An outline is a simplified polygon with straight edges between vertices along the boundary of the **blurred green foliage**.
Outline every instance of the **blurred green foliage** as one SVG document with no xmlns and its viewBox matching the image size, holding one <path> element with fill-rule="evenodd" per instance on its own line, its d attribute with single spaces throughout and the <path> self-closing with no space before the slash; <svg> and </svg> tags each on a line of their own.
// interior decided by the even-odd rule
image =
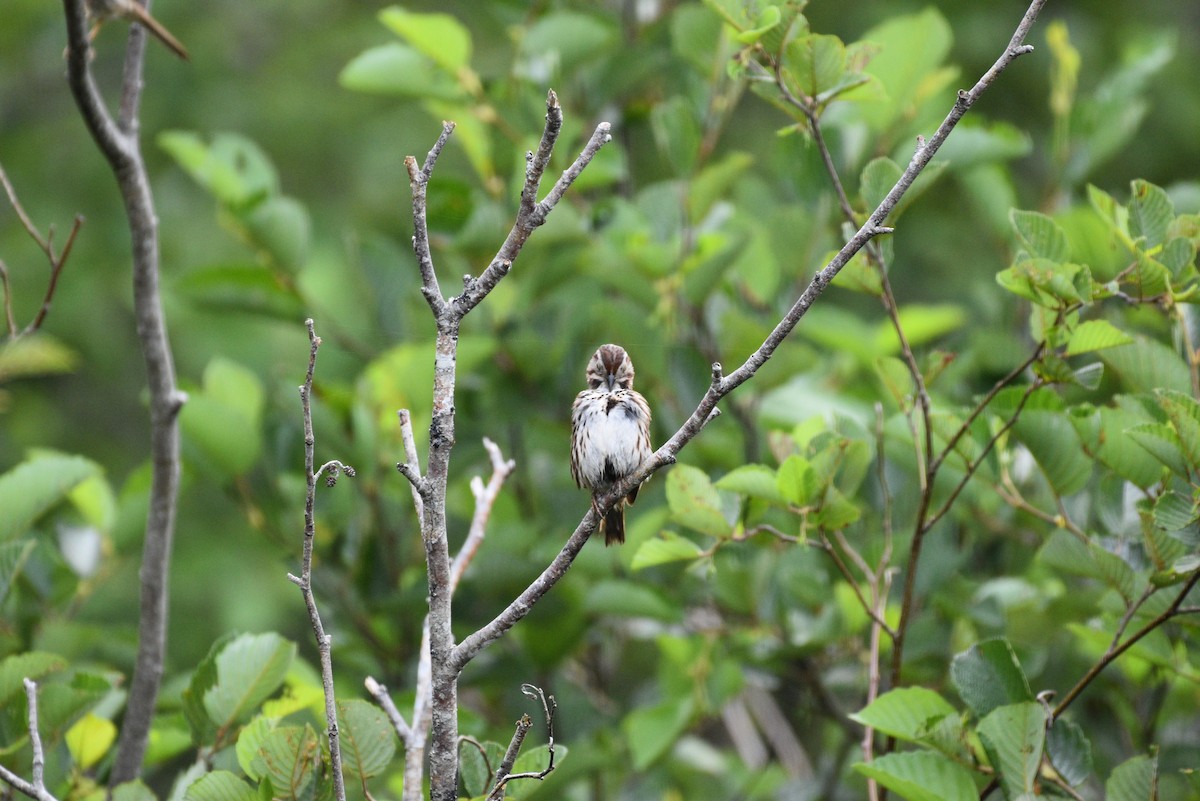
<svg viewBox="0 0 1200 801">
<path fill-rule="evenodd" d="M 161 223 L 165 303 L 182 386 L 185 466 L 172 575 L 170 654 L 145 784 L 120 788 L 129 798 L 313 798 L 324 784 L 317 657 L 300 595 L 284 576 L 300 562 L 303 488 L 299 385 L 307 361 L 306 316 L 324 338 L 314 391 L 317 458 L 353 463 L 358 477 L 319 491 L 315 588 L 331 634 L 353 796 L 399 797 L 400 768 L 384 718 L 361 700 L 364 675 L 386 682 L 408 712 L 427 589 L 395 411 L 410 408 L 422 453 L 430 411 L 433 327 L 419 290 L 403 156 L 426 154 L 446 118 L 458 126 L 429 186 L 431 241 L 443 288 L 484 269 L 511 225 L 527 152 L 539 141 L 547 88 L 556 89 L 567 119 L 549 175 L 564 169 L 601 119 L 615 135 L 462 331 L 449 515 L 454 548 L 474 512 L 469 479 L 489 472 L 484 435 L 517 462 L 454 605 L 459 638 L 490 619 L 548 563 L 588 504 L 567 471 L 568 411 L 592 349 L 613 340 L 629 349 L 661 443 L 689 413 L 709 383 L 711 363 L 741 364 L 846 236 L 840 211 L 805 119 L 758 70 L 769 55 L 785 65 L 784 86 L 813 100 L 855 213 L 872 210 L 954 101 L 999 55 L 1026 4 L 873 2 L 799 5 L 737 2 L 442 2 L 380 8 L 314 1 L 163 3 L 154 12 L 194 53 L 186 64 L 151 43 L 142 127 Z M 893 564 L 903 571 L 921 494 L 917 391 L 895 328 L 878 301 L 883 281 L 863 254 L 848 266 L 772 359 L 629 511 L 629 543 L 617 550 L 590 543 L 564 581 L 463 675 L 460 730 L 483 741 L 507 742 L 528 680 L 558 697 L 557 740 L 572 752 L 543 785 L 510 784 L 519 798 L 863 798 L 868 777 L 906 798 L 964 798 L 986 784 L 977 763 L 999 770 L 1004 797 L 1051 790 L 1038 755 L 1088 797 L 1200 798 L 1196 620 L 1185 616 L 1139 641 L 1054 722 L 1034 697 L 1045 688 L 1064 696 L 1113 641 L 1160 616 L 1197 569 L 1200 440 L 1194 303 L 1200 186 L 1197 8 L 1185 3 L 1059 5 L 1051 0 L 1021 57 L 971 112 L 890 220 L 898 233 L 879 242 L 902 327 L 932 396 L 931 441 L 948 453 L 929 498 L 945 512 L 922 552 L 900 686 L 866 704 L 870 646 L 871 617 L 818 541 L 839 539 L 873 566 L 884 558 L 883 527 L 895 527 Z M 0 759 L 22 774 L 30 762 L 20 677 L 39 678 L 50 785 L 88 798 L 104 775 L 135 646 L 139 554 L 148 480 L 143 376 L 130 307 L 128 236 L 111 178 L 77 118 L 62 75 L 63 24 L 56 3 L 7 0 L 0 35 L 0 161 L 39 227 L 87 216 L 43 331 L 0 347 Z M 45 290 L 45 263 L 12 214 L 0 211 L 0 242 L 18 322 L 32 318 Z M 95 69 L 111 94 L 119 72 L 122 28 L 110 23 L 97 39 Z M 977 417 L 967 417 L 985 392 L 1037 350 L 1036 364 Z M 862 763 L 858 722 L 902 743 L 895 753 Z M 488 766 L 464 749 L 464 791 L 480 795 Z M 897 625 L 900 576 L 883 617 Z M 542 729 L 534 728 L 526 755 L 541 760 Z"/>
</svg>

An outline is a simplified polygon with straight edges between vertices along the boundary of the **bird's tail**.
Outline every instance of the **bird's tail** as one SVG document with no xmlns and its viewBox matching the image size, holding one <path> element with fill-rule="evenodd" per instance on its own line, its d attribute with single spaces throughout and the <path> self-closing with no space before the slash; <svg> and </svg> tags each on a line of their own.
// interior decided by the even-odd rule
<svg viewBox="0 0 1200 801">
<path fill-rule="evenodd" d="M 620 499 L 609 511 L 604 518 L 603 525 L 606 546 L 625 543 L 625 530 L 624 499 Z"/>
</svg>

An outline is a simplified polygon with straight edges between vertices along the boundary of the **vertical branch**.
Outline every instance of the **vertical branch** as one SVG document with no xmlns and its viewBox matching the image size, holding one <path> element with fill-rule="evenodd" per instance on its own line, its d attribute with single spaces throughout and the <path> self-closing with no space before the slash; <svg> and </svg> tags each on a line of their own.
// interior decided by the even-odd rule
<svg viewBox="0 0 1200 801">
<path fill-rule="evenodd" d="M 27 699 L 27 718 L 32 754 L 31 776 L 33 781 L 25 781 L 0 764 L 0 779 L 16 790 L 37 801 L 57 801 L 54 795 L 47 790 L 44 784 L 44 752 L 38 724 L 37 683 L 26 677 L 23 681 Z"/>
<path fill-rule="evenodd" d="M 301 399 L 304 431 L 306 490 L 302 574 L 298 577 L 290 573 L 286 577 L 301 589 L 317 643 L 321 668 L 330 755 L 335 797 L 339 801 L 345 801 L 345 791 L 342 770 L 336 705 L 331 658 L 331 638 L 324 630 L 311 586 L 312 559 L 315 533 L 315 503 L 316 481 L 320 473 L 328 471 L 326 481 L 328 486 L 333 486 L 339 472 L 345 472 L 347 476 L 354 477 L 353 469 L 338 462 L 331 462 L 314 472 L 315 437 L 312 424 L 311 397 L 316 360 L 321 340 L 316 334 L 313 319 L 305 320 L 310 342 L 310 354 L 304 383 L 299 389 Z"/>
<path fill-rule="evenodd" d="M 109 781 L 111 787 L 136 777 L 140 771 L 163 673 L 168 611 L 168 582 L 180 471 L 178 415 L 186 396 L 176 388 L 175 371 L 159 290 L 159 252 L 157 217 L 138 135 L 138 113 L 143 83 L 142 69 L 145 35 L 140 26 L 132 26 L 126 54 L 118 122 L 113 121 L 96 86 L 91 71 L 83 0 L 63 0 L 68 34 L 68 82 L 86 126 L 111 167 L 123 201 L 131 235 L 136 326 L 145 364 L 150 402 L 150 440 L 152 475 L 141 572 L 141 596 L 138 632 L 138 648 L 118 750 Z"/>
</svg>

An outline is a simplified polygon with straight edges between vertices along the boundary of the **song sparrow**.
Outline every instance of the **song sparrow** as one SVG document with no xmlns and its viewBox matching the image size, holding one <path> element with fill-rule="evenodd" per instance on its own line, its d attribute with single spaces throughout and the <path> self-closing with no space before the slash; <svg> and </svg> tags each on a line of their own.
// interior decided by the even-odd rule
<svg viewBox="0 0 1200 801">
<path fill-rule="evenodd" d="M 109 19 L 120 18 L 139 23 L 182 59 L 188 60 L 189 56 L 185 47 L 136 0 L 86 0 L 87 14 L 94 23 L 89 35 L 89 40 L 94 39 L 101 25 Z"/>
<path fill-rule="evenodd" d="M 633 390 L 634 367 L 626 351 L 618 345 L 604 344 L 591 357 L 586 371 L 587 389 L 577 395 L 572 408 L 571 473 L 578 486 L 593 490 L 593 500 L 620 479 L 632 473 L 651 452 L 649 429 L 651 414 L 649 407 L 642 395 Z M 634 487 L 625 498 L 618 501 L 607 513 L 601 523 L 607 545 L 625 542 L 624 506 L 635 501 L 639 487 Z"/>
</svg>

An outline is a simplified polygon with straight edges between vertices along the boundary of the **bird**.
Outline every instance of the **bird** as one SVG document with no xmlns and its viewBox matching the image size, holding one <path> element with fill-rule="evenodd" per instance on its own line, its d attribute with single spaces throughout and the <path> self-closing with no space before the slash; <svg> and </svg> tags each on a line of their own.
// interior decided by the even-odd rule
<svg viewBox="0 0 1200 801">
<path fill-rule="evenodd" d="M 86 8 L 93 25 L 89 33 L 89 41 L 93 41 L 101 25 L 110 19 L 119 18 L 139 23 L 173 52 L 183 60 L 189 60 L 189 54 L 184 46 L 136 0 L 86 0 Z"/>
<path fill-rule="evenodd" d="M 604 344 L 595 351 L 588 363 L 586 371 L 587 388 L 576 395 L 571 414 L 571 472 L 577 486 L 593 491 L 593 507 L 597 512 L 596 497 L 633 472 L 651 453 L 649 430 L 652 412 L 644 397 L 633 389 L 635 370 L 628 353 L 620 345 Z M 605 546 L 625 542 L 625 506 L 635 503 L 639 487 L 635 486 L 624 498 L 618 500 L 602 518 L 600 528 L 605 534 Z"/>
</svg>

